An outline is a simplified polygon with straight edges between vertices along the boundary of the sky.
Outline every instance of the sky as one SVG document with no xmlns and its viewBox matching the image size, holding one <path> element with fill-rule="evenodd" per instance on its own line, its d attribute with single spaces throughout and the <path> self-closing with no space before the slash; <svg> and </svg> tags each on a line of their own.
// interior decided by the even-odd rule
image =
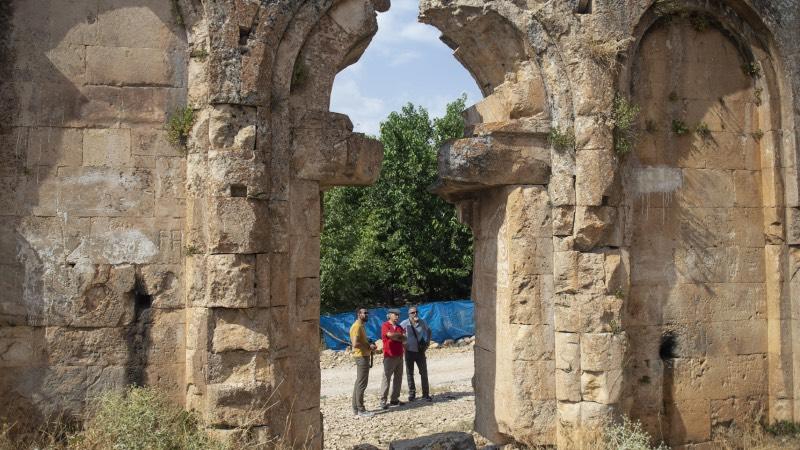
<svg viewBox="0 0 800 450">
<path fill-rule="evenodd" d="M 393 0 L 388 12 L 378 14 L 378 32 L 360 60 L 338 74 L 333 85 L 330 110 L 346 114 L 351 118 L 356 131 L 378 136 L 379 124 L 393 111 L 397 111 L 408 102 L 425 107 L 433 118 L 444 115 L 446 104 L 456 99 L 463 93 L 467 94 L 467 107 L 482 99 L 480 91 L 469 73 L 452 55 L 452 50 L 439 40 L 440 32 L 434 27 L 417 22 L 418 0 Z"/>
</svg>

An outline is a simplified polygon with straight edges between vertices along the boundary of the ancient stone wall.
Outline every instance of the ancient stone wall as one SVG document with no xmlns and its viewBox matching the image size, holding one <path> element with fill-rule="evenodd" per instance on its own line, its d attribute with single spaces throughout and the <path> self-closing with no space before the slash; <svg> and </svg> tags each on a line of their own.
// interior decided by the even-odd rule
<svg viewBox="0 0 800 450">
<path fill-rule="evenodd" d="M 120 389 L 129 384 L 161 385 L 176 401 L 183 401 L 184 337 L 181 289 L 183 276 L 181 233 L 185 211 L 185 155 L 167 142 L 165 127 L 168 114 L 186 102 L 186 36 L 169 1 L 87 1 L 27 0 L 2 3 L 3 43 L 0 85 L 0 144 L 2 175 L 0 198 L 2 273 L 0 284 L 0 397 L 5 405 L 0 416 L 17 422 L 38 422 L 52 415 L 81 413 L 88 399 L 107 389 Z"/>
<path fill-rule="evenodd" d="M 436 193 L 454 203 L 475 234 L 476 370 L 476 429 L 494 441 L 576 447 L 584 429 L 626 413 L 644 422 L 650 431 L 676 445 L 707 441 L 714 427 L 761 415 L 769 420 L 800 420 L 800 329 L 796 271 L 800 233 L 795 123 L 800 105 L 800 5 L 795 1 L 694 0 L 456 1 L 421 0 L 420 20 L 435 25 L 486 96 L 465 112 L 467 135 L 441 148 Z M 248 429 L 255 439 L 282 433 L 298 444 L 322 445 L 318 353 L 307 350 L 318 343 L 321 192 L 333 186 L 371 184 L 379 174 L 381 144 L 353 131 L 348 117 L 328 110 L 334 75 L 359 58 L 377 29 L 376 13 L 388 9 L 388 0 L 124 0 L 76 1 L 20 0 L 0 5 L 0 147 L 2 151 L 0 317 L 0 399 L 15 407 L 4 412 L 8 419 L 39 421 L 53 413 L 79 414 L 95 393 L 136 383 L 162 386 L 223 438 Z M 168 115 L 187 104 L 196 118 L 184 149 L 165 142 Z M 641 108 L 630 128 L 622 125 L 619 112 L 629 102 Z"/>
</svg>

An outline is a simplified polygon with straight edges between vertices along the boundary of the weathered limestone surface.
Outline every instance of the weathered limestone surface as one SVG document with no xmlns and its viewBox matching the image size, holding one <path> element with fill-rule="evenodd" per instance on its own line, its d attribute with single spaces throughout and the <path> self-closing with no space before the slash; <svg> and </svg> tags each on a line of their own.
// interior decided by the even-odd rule
<svg viewBox="0 0 800 450">
<path fill-rule="evenodd" d="M 581 431 L 627 413 L 675 446 L 707 441 L 714 428 L 762 415 L 768 420 L 800 420 L 800 221 L 795 121 L 800 110 L 800 5 L 796 0 L 662 1 L 421 0 L 420 20 L 435 25 L 486 96 L 465 112 L 466 136 L 445 145 L 439 155 L 440 178 L 433 191 L 454 203 L 476 236 L 473 295 L 476 305 L 476 429 L 495 442 L 579 448 Z M 237 437 L 245 423 L 256 441 L 279 433 L 318 449 L 322 445 L 318 354 L 306 350 L 318 342 L 321 191 L 335 186 L 371 184 L 379 174 L 381 144 L 353 131 L 349 118 L 328 110 L 334 76 L 361 56 L 377 29 L 376 14 L 389 8 L 389 0 L 74 0 L 15 0 L 0 3 L 0 322 L 0 383 L 1 419 L 33 425 L 56 413 L 80 416 L 93 396 L 133 384 L 157 385 L 200 417 L 219 437 Z M 184 149 L 167 141 L 167 116 L 188 105 L 196 117 Z M 642 107 L 631 130 L 615 130 L 614 98 L 621 95 Z M 635 135 L 630 154 L 618 152 L 622 138 Z"/>
<path fill-rule="evenodd" d="M 0 139 L 2 186 L 0 193 L 2 260 L 0 295 L 0 400 L 9 407 L 0 408 L 0 417 L 24 427 L 62 413 L 80 415 L 89 400 L 105 391 L 136 383 L 161 386 L 177 403 L 183 401 L 185 336 L 182 291 L 182 232 L 185 209 L 185 157 L 166 141 L 165 121 L 169 113 L 186 101 L 186 36 L 168 2 L 73 1 L 28 0 L 5 2 L 1 8 L 0 69 Z"/>
</svg>

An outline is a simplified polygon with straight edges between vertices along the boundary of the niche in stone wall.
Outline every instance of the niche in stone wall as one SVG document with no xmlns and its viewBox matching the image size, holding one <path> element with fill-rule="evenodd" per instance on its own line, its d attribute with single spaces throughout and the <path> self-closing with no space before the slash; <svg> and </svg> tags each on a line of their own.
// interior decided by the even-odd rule
<svg viewBox="0 0 800 450">
<path fill-rule="evenodd" d="M 655 437 L 666 437 L 671 445 L 709 440 L 713 428 L 767 410 L 767 303 L 765 267 L 764 201 L 762 197 L 762 129 L 768 127 L 758 119 L 763 93 L 759 82 L 760 70 L 715 20 L 700 13 L 659 19 L 642 37 L 630 75 L 631 101 L 641 106 L 639 143 L 623 164 L 627 214 L 627 238 L 631 253 L 631 288 L 627 304 L 625 321 L 630 340 L 630 353 L 626 367 L 627 409 L 632 417 L 642 421 Z"/>
</svg>

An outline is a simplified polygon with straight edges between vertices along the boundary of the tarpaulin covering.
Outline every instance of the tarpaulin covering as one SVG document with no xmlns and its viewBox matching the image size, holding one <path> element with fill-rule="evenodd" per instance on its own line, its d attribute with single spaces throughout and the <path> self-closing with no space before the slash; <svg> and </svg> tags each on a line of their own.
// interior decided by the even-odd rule
<svg viewBox="0 0 800 450">
<path fill-rule="evenodd" d="M 474 306 L 472 300 L 455 300 L 451 301 L 436 302 L 419 305 L 417 309 L 421 318 L 428 324 L 432 331 L 432 340 L 440 343 L 448 339 L 454 340 L 474 335 Z M 334 350 L 343 350 L 350 344 L 349 329 L 356 319 L 355 312 L 330 315 L 323 315 L 320 319 L 320 324 L 327 348 Z M 367 325 L 367 336 L 370 341 L 380 340 L 380 331 L 382 323 L 386 321 L 387 313 L 390 308 L 374 308 L 369 310 L 369 315 Z M 401 312 L 400 322 L 408 318 L 408 307 L 398 308 Z"/>
</svg>

